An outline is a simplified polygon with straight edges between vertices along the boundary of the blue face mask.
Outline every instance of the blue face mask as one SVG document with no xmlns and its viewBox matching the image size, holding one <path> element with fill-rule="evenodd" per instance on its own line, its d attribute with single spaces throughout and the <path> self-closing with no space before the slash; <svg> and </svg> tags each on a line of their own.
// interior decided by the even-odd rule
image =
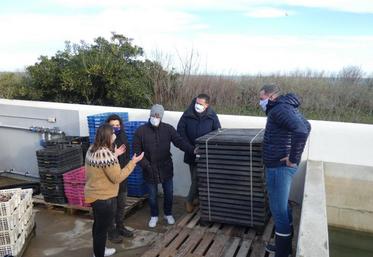
<svg viewBox="0 0 373 257">
<path fill-rule="evenodd" d="M 118 135 L 120 134 L 121 128 L 119 127 L 113 127 L 114 132 L 117 136 Z"/>
<path fill-rule="evenodd" d="M 260 100 L 259 104 L 263 110 L 264 111 L 266 111 L 267 106 L 269 99 L 270 98 L 266 98 L 268 99 Z"/>
</svg>

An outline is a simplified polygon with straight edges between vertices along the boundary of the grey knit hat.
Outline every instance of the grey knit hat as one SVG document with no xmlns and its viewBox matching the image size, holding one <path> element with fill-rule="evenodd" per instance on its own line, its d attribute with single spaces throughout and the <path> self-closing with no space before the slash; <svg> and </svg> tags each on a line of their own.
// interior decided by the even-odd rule
<svg viewBox="0 0 373 257">
<path fill-rule="evenodd" d="M 157 113 L 162 120 L 164 113 L 164 108 L 163 106 L 159 104 L 154 104 L 156 105 L 153 105 L 150 112 L 150 116 L 155 116 Z"/>
</svg>

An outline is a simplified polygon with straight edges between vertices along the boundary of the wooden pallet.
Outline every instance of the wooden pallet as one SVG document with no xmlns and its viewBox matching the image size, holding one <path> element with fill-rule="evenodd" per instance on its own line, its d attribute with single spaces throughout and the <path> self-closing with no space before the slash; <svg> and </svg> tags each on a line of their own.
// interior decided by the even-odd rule
<svg viewBox="0 0 373 257">
<path fill-rule="evenodd" d="M 254 229 L 237 226 L 217 223 L 212 223 L 207 226 L 201 226 L 199 222 L 200 218 L 199 211 L 194 212 L 186 215 L 172 228 L 156 241 L 150 249 L 141 256 L 144 257 L 171 257 L 175 256 L 179 257 L 183 256 L 192 257 L 217 257 L 221 256 L 228 257 L 264 257 L 266 253 L 264 249 L 265 244 L 270 241 L 273 233 L 274 224 L 271 220 L 266 227 L 263 235 L 258 235 Z"/>
<path fill-rule="evenodd" d="M 43 196 L 41 195 L 36 195 L 34 196 L 33 197 L 33 201 L 34 205 L 40 205 L 46 207 L 47 209 L 54 210 L 62 210 L 69 214 L 87 213 L 91 213 L 93 208 L 89 207 L 77 206 L 78 205 L 63 204 L 46 202 Z M 126 216 L 131 213 L 131 211 L 135 209 L 136 208 L 141 208 L 147 198 L 145 197 L 127 197 L 126 199 L 125 216 Z"/>
</svg>

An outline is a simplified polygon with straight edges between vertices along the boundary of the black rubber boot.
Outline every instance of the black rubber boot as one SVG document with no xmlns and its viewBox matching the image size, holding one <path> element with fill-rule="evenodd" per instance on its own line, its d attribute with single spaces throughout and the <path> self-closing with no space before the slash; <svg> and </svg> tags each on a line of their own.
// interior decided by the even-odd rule
<svg viewBox="0 0 373 257">
<path fill-rule="evenodd" d="M 276 246 L 275 257 L 289 257 L 290 253 L 291 255 L 292 241 L 291 236 L 282 236 L 276 235 L 275 242 L 276 242 Z"/>
<path fill-rule="evenodd" d="M 122 237 L 115 228 L 116 227 L 111 227 L 108 232 L 108 237 L 109 241 L 111 241 L 113 243 L 117 244 L 121 244 L 123 242 L 123 238 Z"/>
<path fill-rule="evenodd" d="M 134 236 L 133 232 L 129 230 L 122 225 L 123 226 L 117 226 L 117 230 L 120 235 L 127 238 L 132 238 Z"/>
<path fill-rule="evenodd" d="M 269 253 L 275 253 L 276 251 L 276 246 L 272 244 L 267 244 L 265 248 L 265 251 Z M 291 225 L 291 239 L 293 239 L 294 233 L 294 227 L 295 226 Z M 291 248 L 290 252 L 291 256 L 293 252 L 292 250 L 292 246 Z"/>
</svg>

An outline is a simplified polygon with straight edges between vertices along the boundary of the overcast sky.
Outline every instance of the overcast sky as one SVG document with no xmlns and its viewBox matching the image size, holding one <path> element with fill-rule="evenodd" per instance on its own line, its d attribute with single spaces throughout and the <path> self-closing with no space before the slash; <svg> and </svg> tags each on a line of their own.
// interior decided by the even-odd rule
<svg viewBox="0 0 373 257">
<path fill-rule="evenodd" d="M 108 39 L 113 31 L 134 39 L 134 43 L 144 48 L 147 58 L 156 59 L 177 68 L 186 62 L 192 51 L 194 66 L 202 73 L 226 74 L 233 75 L 249 74 L 310 69 L 319 71 L 323 70 L 333 72 L 349 65 L 359 66 L 369 74 L 373 74 L 373 0 L 314 0 L 310 1 L 300 0 L 167 0 L 86 0 L 0 0 L 0 13 L 1 36 L 0 45 L 0 71 L 21 71 L 27 66 L 35 63 L 40 55 L 52 56 L 59 50 L 63 50 L 65 40 L 77 43 L 81 40 L 89 42 L 100 35 Z"/>
</svg>

